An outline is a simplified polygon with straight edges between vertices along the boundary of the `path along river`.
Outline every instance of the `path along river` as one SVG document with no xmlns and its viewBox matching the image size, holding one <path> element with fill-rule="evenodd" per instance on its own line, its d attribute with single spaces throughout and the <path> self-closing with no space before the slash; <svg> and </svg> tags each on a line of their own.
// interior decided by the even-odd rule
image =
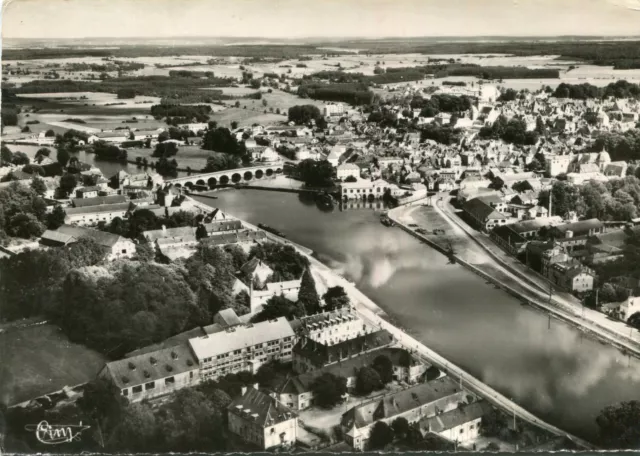
<svg viewBox="0 0 640 456">
<path fill-rule="evenodd" d="M 194 198 L 255 224 L 264 223 L 285 233 L 288 238 L 317 252 L 319 259 L 356 283 L 359 288 L 391 316 L 393 320 L 423 343 L 548 422 L 588 440 L 592 439 L 596 429 L 595 418 L 603 407 L 623 400 L 640 399 L 640 361 L 586 336 L 577 330 L 526 306 L 460 266 L 448 264 L 447 259 L 399 229 L 384 227 L 379 221 L 379 215 L 369 209 L 322 212 L 311 202 L 305 202 L 296 194 L 250 190 L 216 192 L 217 200 L 201 197 Z"/>
</svg>

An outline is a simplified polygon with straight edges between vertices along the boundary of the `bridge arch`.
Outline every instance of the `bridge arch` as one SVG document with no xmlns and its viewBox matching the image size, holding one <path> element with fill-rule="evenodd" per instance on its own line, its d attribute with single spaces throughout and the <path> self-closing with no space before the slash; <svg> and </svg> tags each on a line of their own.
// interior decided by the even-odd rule
<svg viewBox="0 0 640 456">
<path fill-rule="evenodd" d="M 216 178 L 214 177 L 210 177 L 207 182 L 209 186 L 211 189 L 215 188 L 218 182 Z"/>
<path fill-rule="evenodd" d="M 203 179 L 199 179 L 196 183 L 196 185 L 203 186 L 207 185 L 206 184 L 204 180 Z"/>
<path fill-rule="evenodd" d="M 243 176 L 244 180 L 249 181 L 253 178 L 253 173 L 250 171 L 245 171 Z"/>
<path fill-rule="evenodd" d="M 242 179 L 242 177 L 240 173 L 233 173 L 231 179 L 233 183 L 239 183 Z"/>
<path fill-rule="evenodd" d="M 279 168 L 276 169 L 276 173 L 279 174 L 281 174 L 283 171 L 283 169 L 279 167 Z"/>
<path fill-rule="evenodd" d="M 226 185 L 228 184 L 230 180 L 228 175 L 224 175 L 220 176 L 220 184 L 222 185 Z"/>
<path fill-rule="evenodd" d="M 273 169 L 269 168 L 266 171 L 266 175 L 269 177 L 273 175 L 274 173 Z"/>
<path fill-rule="evenodd" d="M 183 186 L 179 183 L 175 183 L 174 185 L 176 188 L 180 188 Z"/>
<path fill-rule="evenodd" d="M 260 169 L 258 169 L 255 173 L 255 178 L 257 179 L 261 179 L 264 175 L 264 171 Z"/>
</svg>

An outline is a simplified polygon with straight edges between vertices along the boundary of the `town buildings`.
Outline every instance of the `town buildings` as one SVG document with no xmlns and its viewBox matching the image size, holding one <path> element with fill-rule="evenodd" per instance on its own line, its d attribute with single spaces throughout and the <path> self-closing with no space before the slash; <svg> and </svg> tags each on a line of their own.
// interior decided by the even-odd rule
<svg viewBox="0 0 640 456">
<path fill-rule="evenodd" d="M 352 408 L 342 415 L 340 426 L 346 442 L 355 450 L 363 450 L 367 448 L 371 430 L 378 420 L 390 425 L 396 418 L 403 417 L 411 424 L 418 423 L 422 420 L 455 410 L 460 404 L 465 402 L 465 393 L 450 377 L 443 377 L 438 379 L 416 385 L 400 391 L 391 393 L 380 398 L 376 398 Z"/>
<path fill-rule="evenodd" d="M 393 380 L 410 384 L 414 384 L 422 380 L 426 371 L 429 366 L 402 348 L 390 347 L 384 347 L 363 354 L 346 359 L 338 363 L 331 364 L 316 370 L 312 370 L 286 379 L 277 389 L 279 400 L 294 410 L 303 410 L 313 405 L 314 395 L 312 389 L 314 380 L 325 373 L 329 373 L 345 378 L 347 382 L 347 389 L 350 393 L 355 389 L 356 377 L 359 369 L 371 365 L 376 358 L 380 356 L 388 358 L 391 362 L 393 367 Z"/>
<path fill-rule="evenodd" d="M 78 241 L 83 238 L 90 238 L 105 249 L 106 259 L 110 261 L 118 259 L 129 258 L 133 257 L 137 251 L 135 245 L 131 240 L 124 237 L 103 231 L 77 226 L 67 225 L 63 225 L 55 230 L 46 230 L 41 236 L 40 243 L 47 246 L 58 247 L 65 246 Z"/>
<path fill-rule="evenodd" d="M 281 449 L 288 449 L 296 442 L 298 429 L 298 416 L 276 398 L 262 392 L 255 387 L 251 388 L 243 387 L 240 397 L 235 399 L 227 408 L 228 414 L 228 427 L 231 432 L 239 436 L 244 440 L 263 450 L 271 449 L 277 447 Z"/>
</svg>

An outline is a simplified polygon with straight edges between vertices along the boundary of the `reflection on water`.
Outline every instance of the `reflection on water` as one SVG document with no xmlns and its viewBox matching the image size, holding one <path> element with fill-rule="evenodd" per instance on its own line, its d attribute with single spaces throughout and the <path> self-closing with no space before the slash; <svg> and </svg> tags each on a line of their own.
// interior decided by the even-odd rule
<svg viewBox="0 0 640 456">
<path fill-rule="evenodd" d="M 213 203 L 235 215 L 255 223 L 262 222 L 285 232 L 289 238 L 318 252 L 320 259 L 356 282 L 360 288 L 412 334 L 432 348 L 551 423 L 587 438 L 593 437 L 595 418 L 603 407 L 623 400 L 640 399 L 640 361 L 626 357 L 616 349 L 584 336 L 577 330 L 528 307 L 457 265 L 448 264 L 447 259 L 400 230 L 383 226 L 374 210 L 320 212 L 312 202 L 292 194 L 242 190 L 217 193 L 219 200 L 201 200 L 208 204 Z"/>
</svg>

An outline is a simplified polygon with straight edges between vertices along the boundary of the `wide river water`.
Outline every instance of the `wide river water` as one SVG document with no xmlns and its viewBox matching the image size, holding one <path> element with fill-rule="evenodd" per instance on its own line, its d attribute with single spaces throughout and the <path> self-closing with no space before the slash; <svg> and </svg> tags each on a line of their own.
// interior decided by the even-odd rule
<svg viewBox="0 0 640 456">
<path fill-rule="evenodd" d="M 623 400 L 640 399 L 640 361 L 626 356 L 616 349 L 583 335 L 577 330 L 528 307 L 460 266 L 449 264 L 446 258 L 399 229 L 383 227 L 375 210 L 367 209 L 326 212 L 318 209 L 315 204 L 303 201 L 297 194 L 249 190 L 216 191 L 217 200 L 199 196 L 195 199 L 253 223 L 264 223 L 285 233 L 291 240 L 314 250 L 322 261 L 355 282 L 359 288 L 391 316 L 393 320 L 428 346 L 547 421 L 584 438 L 592 439 L 597 428 L 595 418 L 603 407 Z"/>
</svg>

